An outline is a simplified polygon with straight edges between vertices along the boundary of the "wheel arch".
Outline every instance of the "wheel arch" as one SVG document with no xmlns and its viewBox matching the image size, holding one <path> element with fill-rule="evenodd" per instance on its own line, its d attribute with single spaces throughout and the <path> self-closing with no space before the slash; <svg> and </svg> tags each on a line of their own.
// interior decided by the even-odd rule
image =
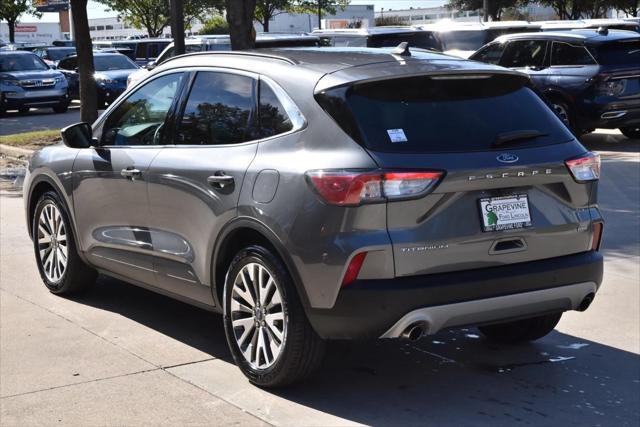
<svg viewBox="0 0 640 427">
<path fill-rule="evenodd" d="M 243 217 L 235 219 L 226 225 L 218 236 L 214 248 L 211 266 L 211 283 L 212 295 L 217 306 L 222 308 L 222 296 L 227 268 L 234 257 L 240 249 L 253 244 L 261 244 L 274 252 L 284 263 L 293 281 L 305 311 L 309 306 L 307 295 L 299 275 L 293 261 L 281 240 L 277 236 L 269 227 L 257 220 Z"/>
</svg>

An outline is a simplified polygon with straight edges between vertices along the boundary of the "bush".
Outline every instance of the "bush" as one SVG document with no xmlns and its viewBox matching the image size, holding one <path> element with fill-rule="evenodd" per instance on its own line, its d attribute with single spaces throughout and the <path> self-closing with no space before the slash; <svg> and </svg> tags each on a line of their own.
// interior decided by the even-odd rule
<svg viewBox="0 0 640 427">
<path fill-rule="evenodd" d="M 221 16 L 214 16 L 205 22 L 203 27 L 198 34 L 202 35 L 225 34 L 229 34 L 229 27 L 227 22 L 225 18 Z"/>
<path fill-rule="evenodd" d="M 376 18 L 375 21 L 375 25 L 378 26 L 401 26 L 409 24 L 407 23 L 409 22 L 403 21 L 399 16 L 395 16 L 391 15 L 393 16 L 380 17 Z"/>
</svg>

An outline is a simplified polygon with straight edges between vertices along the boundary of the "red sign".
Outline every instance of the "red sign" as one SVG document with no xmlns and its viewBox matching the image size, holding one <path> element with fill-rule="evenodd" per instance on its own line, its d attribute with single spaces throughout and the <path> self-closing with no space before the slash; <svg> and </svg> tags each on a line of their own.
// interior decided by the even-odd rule
<svg viewBox="0 0 640 427">
<path fill-rule="evenodd" d="M 33 25 L 16 25 L 15 28 L 15 32 L 24 33 L 37 32 L 37 26 Z"/>
</svg>

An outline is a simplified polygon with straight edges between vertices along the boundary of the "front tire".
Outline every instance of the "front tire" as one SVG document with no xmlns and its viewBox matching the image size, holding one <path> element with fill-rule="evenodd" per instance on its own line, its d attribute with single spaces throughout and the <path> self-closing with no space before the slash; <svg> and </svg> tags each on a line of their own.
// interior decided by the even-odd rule
<svg viewBox="0 0 640 427">
<path fill-rule="evenodd" d="M 97 275 L 96 271 L 87 266 L 79 257 L 75 243 L 73 232 L 65 206 L 57 193 L 51 191 L 43 194 L 38 201 L 33 215 L 32 236 L 37 264 L 42 279 L 46 287 L 54 294 L 63 295 L 77 293 L 85 290 L 94 284 Z"/>
<path fill-rule="evenodd" d="M 624 127 L 619 129 L 623 135 L 630 139 L 640 139 L 640 126 L 635 126 L 637 127 Z"/>
<path fill-rule="evenodd" d="M 52 108 L 54 112 L 58 114 L 67 112 L 68 111 L 69 103 L 70 102 L 64 101 L 59 104 L 53 107 Z"/>
<path fill-rule="evenodd" d="M 537 340 L 545 336 L 554 330 L 555 327 L 561 319 L 562 313 L 555 313 L 553 314 L 511 322 L 480 327 L 478 329 L 490 340 L 502 343 L 514 344 Z"/>
<path fill-rule="evenodd" d="M 262 246 L 250 246 L 240 251 L 231 262 L 226 278 L 224 293 L 224 326 L 228 344 L 235 362 L 251 383 L 263 387 L 279 387 L 303 380 L 319 367 L 324 353 L 324 342 L 314 331 L 307 319 L 292 280 L 285 266 L 278 256 Z"/>
</svg>

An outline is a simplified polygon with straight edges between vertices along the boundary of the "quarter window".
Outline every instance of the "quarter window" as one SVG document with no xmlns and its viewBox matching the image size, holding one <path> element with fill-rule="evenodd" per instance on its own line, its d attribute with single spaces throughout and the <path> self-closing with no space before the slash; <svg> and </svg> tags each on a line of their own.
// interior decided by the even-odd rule
<svg viewBox="0 0 640 427">
<path fill-rule="evenodd" d="M 210 145 L 233 144 L 244 142 L 255 138 L 252 123 L 255 106 L 255 98 L 256 82 L 253 78 L 234 74 L 213 72 L 199 72 L 191 89 L 184 112 L 178 124 L 177 143 L 188 145 Z"/>
<path fill-rule="evenodd" d="M 162 144 L 164 125 L 167 116 L 183 78 L 183 73 L 175 73 L 158 78 L 146 84 L 127 97 L 109 116 L 106 120 L 103 128 L 101 145 L 131 146 L 148 145 L 157 145 Z"/>
<path fill-rule="evenodd" d="M 510 68 L 540 67 L 544 65 L 544 60 L 547 42 L 542 40 L 519 40 L 510 42 L 507 47 L 503 56 L 501 63 L 502 66 Z"/>
<path fill-rule="evenodd" d="M 592 65 L 596 64 L 594 60 L 587 50 L 583 47 L 560 42 L 553 42 L 552 46 L 551 61 L 551 66 L 569 66 Z"/>
<path fill-rule="evenodd" d="M 279 100 L 274 92 L 268 84 L 261 80 L 260 83 L 260 97 L 259 109 L 260 131 L 260 138 L 264 138 L 290 131 L 294 127 L 284 107 Z"/>
</svg>

